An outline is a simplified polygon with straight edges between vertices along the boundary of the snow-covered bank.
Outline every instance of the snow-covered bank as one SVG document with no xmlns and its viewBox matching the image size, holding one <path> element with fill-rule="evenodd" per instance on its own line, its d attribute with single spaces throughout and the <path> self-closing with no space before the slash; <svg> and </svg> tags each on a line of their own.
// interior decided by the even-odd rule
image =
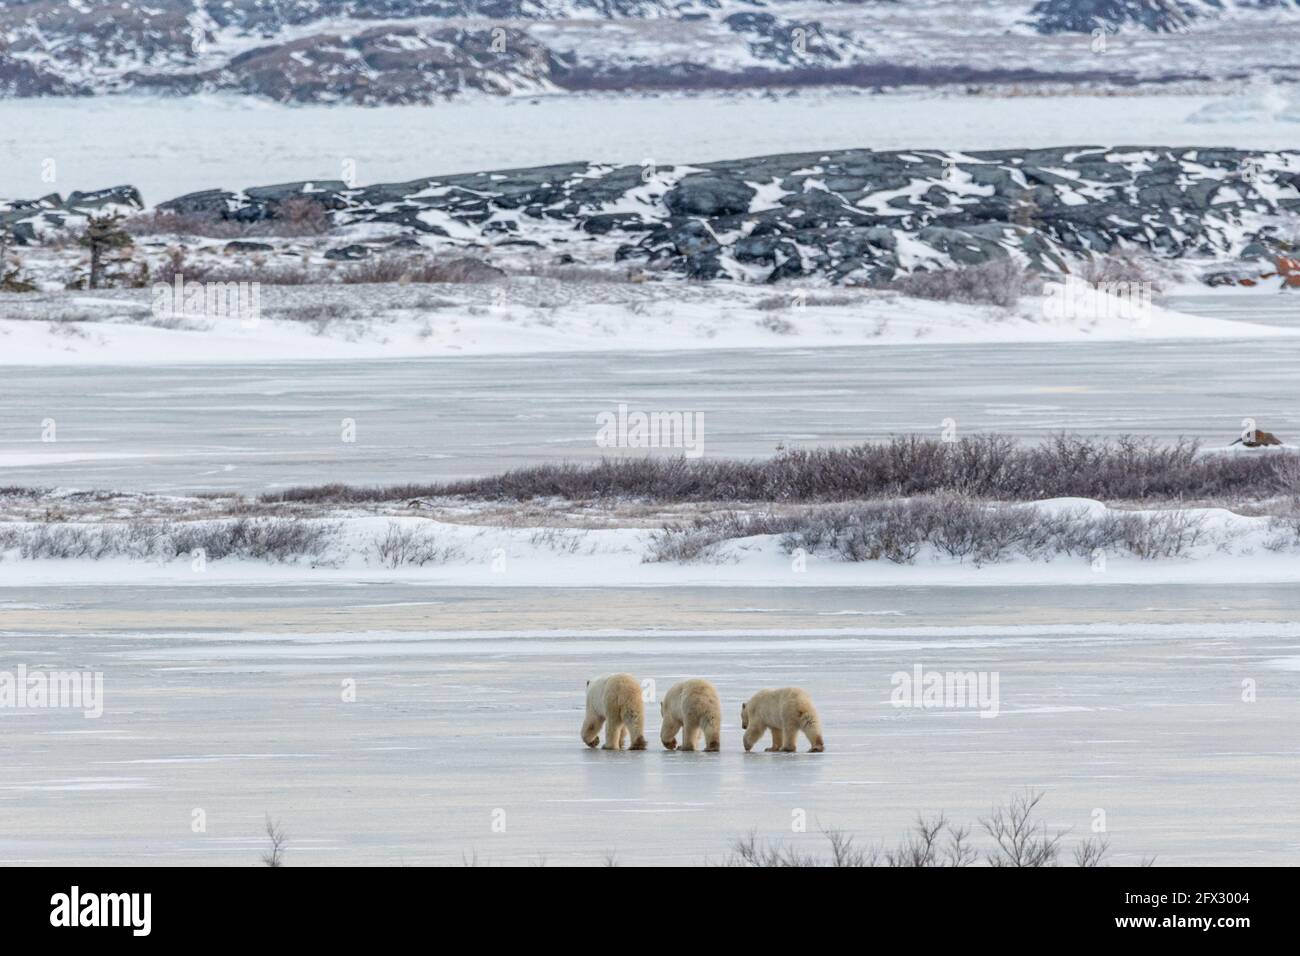
<svg viewBox="0 0 1300 956">
<path fill-rule="evenodd" d="M 829 347 L 849 345 L 1034 343 L 1273 337 L 1300 334 L 1297 330 L 1196 316 L 1154 306 L 1137 320 L 1125 314 L 1125 304 L 1096 291 L 1063 314 L 1056 299 L 1030 296 L 1011 309 L 920 300 L 886 292 L 762 286 L 730 282 L 703 284 L 598 282 L 583 283 L 519 278 L 480 286 L 327 286 L 262 288 L 260 319 L 155 316 L 146 290 L 102 294 L 48 293 L 6 296 L 0 303 L 0 365 L 109 365 L 225 363 L 570 352 Z"/>
<path fill-rule="evenodd" d="M 656 531 L 643 528 L 504 527 L 407 517 L 337 514 L 320 521 L 323 534 L 305 534 L 301 555 L 290 545 L 266 560 L 227 557 L 218 560 L 164 535 L 167 554 L 184 553 L 184 558 L 25 558 L 16 540 L 28 529 L 61 533 L 96 532 L 110 526 L 69 522 L 40 526 L 11 523 L 0 528 L 9 532 L 7 551 L 0 551 L 0 576 L 7 586 L 86 585 L 206 585 L 333 584 L 393 582 L 472 587 L 843 587 L 1277 583 L 1300 580 L 1300 535 L 1294 522 L 1242 516 L 1223 509 L 1190 509 L 1177 514 L 1195 530 L 1177 558 L 1140 558 L 1120 547 L 1095 550 L 1092 554 L 1054 554 L 1045 549 L 1033 558 L 1015 554 L 981 564 L 949 556 L 932 544 L 923 545 L 909 563 L 875 560 L 848 561 L 822 550 L 794 548 L 777 533 L 734 538 L 704 552 L 706 559 L 687 562 L 654 560 Z M 1117 512 L 1089 499 L 1058 499 L 1021 506 L 1054 516 L 1096 522 L 1115 515 L 1168 516 L 1169 512 Z M 293 531 L 286 525 L 244 535 L 274 538 Z M 131 541 L 145 540 L 138 526 Z M 146 553 L 153 545 L 129 544 Z M 82 538 L 70 551 L 86 547 Z"/>
</svg>

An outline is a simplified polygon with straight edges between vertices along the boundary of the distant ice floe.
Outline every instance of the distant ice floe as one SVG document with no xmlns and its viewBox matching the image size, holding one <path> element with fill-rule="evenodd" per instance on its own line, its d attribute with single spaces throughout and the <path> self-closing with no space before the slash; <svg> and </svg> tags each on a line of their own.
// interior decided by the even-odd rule
<svg viewBox="0 0 1300 956">
<path fill-rule="evenodd" d="M 1215 100 L 1205 104 L 1186 118 L 1188 123 L 1201 123 L 1300 122 L 1300 93 L 1288 93 L 1270 84 L 1255 86 L 1242 93 Z"/>
</svg>

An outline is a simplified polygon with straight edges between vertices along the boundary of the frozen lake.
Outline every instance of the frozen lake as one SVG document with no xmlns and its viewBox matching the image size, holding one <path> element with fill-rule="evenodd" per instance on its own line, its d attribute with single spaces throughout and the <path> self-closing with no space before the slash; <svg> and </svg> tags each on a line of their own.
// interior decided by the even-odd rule
<svg viewBox="0 0 1300 956">
<path fill-rule="evenodd" d="M 1189 435 L 1219 446 L 1234 438 L 1246 416 L 1292 441 L 1300 431 L 1300 340 L 1192 341 L 1120 343 L 856 347 L 678 353 L 612 353 L 181 367 L 7 368 L 0 377 L 0 484 L 192 492 L 205 488 L 249 491 L 323 482 L 406 483 L 486 473 L 547 461 L 598 457 L 596 415 L 626 401 L 632 409 L 703 412 L 705 455 L 765 456 L 782 444 L 844 444 L 906 432 L 938 432 L 944 419 L 953 418 L 959 430 L 994 430 L 1033 439 L 1061 430 L 1104 435 L 1135 433 L 1166 439 Z M 1178 300 L 1178 306 L 1228 318 L 1282 324 L 1300 323 L 1300 295 L 1201 296 Z M 57 423 L 57 443 L 41 442 L 42 422 L 49 417 Z M 356 442 L 340 441 L 345 417 L 356 421 Z"/>
<path fill-rule="evenodd" d="M 68 710 L 0 711 L 8 758 L 0 793 L 0 863 L 249 865 L 264 850 L 263 817 L 276 817 L 290 834 L 288 864 L 454 864 L 473 854 L 483 863 L 601 864 L 607 852 L 626 864 L 717 862 L 751 828 L 763 839 L 791 839 L 792 813 L 806 812 L 811 849 L 822 826 L 892 842 L 921 810 L 971 822 L 1024 786 L 1045 791 L 1043 820 L 1082 840 L 1097 809 L 1104 810 L 1115 864 L 1155 854 L 1160 865 L 1300 863 L 1300 615 L 1292 588 L 1085 587 L 1029 589 L 898 589 L 874 594 L 848 589 L 514 591 L 389 587 L 0 590 L 3 661 L 103 671 L 106 708 L 97 721 Z M 722 754 L 669 754 L 654 741 L 645 753 L 589 752 L 578 740 L 584 679 L 621 668 L 655 681 L 659 694 L 684 675 L 713 678 L 725 703 Z M 737 710 L 753 689 L 789 682 L 810 690 L 826 724 L 828 752 L 821 756 L 742 753 Z M 892 673 L 919 665 L 929 670 L 971 670 L 998 674 L 1000 713 L 991 720 L 961 709 L 897 709 L 889 703 Z M 1258 686 L 1255 703 L 1241 700 L 1247 678 Z M 356 700 L 342 700 L 343 681 L 355 681 Z M 198 809 L 205 814 L 206 832 L 191 829 Z"/>
<path fill-rule="evenodd" d="M 140 96 L 0 101 L 0 198 L 23 198 L 124 184 L 136 185 L 151 204 L 204 188 L 236 189 L 279 182 L 344 178 L 344 161 L 352 161 L 358 183 L 399 182 L 438 174 L 531 166 L 574 161 L 671 164 L 704 162 L 767 154 L 848 148 L 996 149 L 1084 144 L 1130 144 L 1288 148 L 1300 147 L 1300 122 L 1229 115 L 1231 122 L 1189 122 L 1188 118 L 1209 104 L 1225 104 L 1226 96 L 1163 95 L 1038 97 L 980 97 L 926 93 L 880 95 L 812 90 L 799 95 L 575 96 L 465 99 L 424 107 L 287 106 L 235 97 L 160 99 Z"/>
</svg>

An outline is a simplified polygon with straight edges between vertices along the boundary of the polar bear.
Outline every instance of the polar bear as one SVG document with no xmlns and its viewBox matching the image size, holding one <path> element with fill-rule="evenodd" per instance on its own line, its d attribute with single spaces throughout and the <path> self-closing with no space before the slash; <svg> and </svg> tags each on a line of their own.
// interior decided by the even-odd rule
<svg viewBox="0 0 1300 956">
<path fill-rule="evenodd" d="M 660 702 L 662 720 L 661 741 L 667 750 L 677 749 L 676 737 L 679 730 L 683 732 L 681 751 L 694 751 L 697 735 L 703 731 L 706 752 L 718 752 L 720 748 L 721 706 L 719 696 L 713 684 L 701 679 L 688 679 L 672 686 Z"/>
<path fill-rule="evenodd" d="M 741 708 L 741 727 L 745 730 L 744 745 L 747 752 L 770 728 L 772 735 L 772 745 L 767 751 L 795 752 L 797 748 L 797 735 L 801 730 L 811 743 L 810 752 L 824 752 L 824 741 L 819 717 L 808 694 L 802 688 L 788 687 L 777 689 L 764 689 L 754 694 Z"/>
<path fill-rule="evenodd" d="M 596 747 L 601 726 L 605 725 L 605 742 L 602 749 L 619 751 L 631 732 L 631 750 L 643 750 L 647 747 L 644 732 L 644 708 L 641 685 L 631 674 L 619 673 L 587 681 L 586 712 L 581 732 L 582 740 L 590 747 Z"/>
</svg>

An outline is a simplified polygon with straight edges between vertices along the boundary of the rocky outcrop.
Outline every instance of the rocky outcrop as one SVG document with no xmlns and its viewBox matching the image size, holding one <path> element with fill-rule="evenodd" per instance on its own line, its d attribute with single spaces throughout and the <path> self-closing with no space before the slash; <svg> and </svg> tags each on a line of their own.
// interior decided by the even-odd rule
<svg viewBox="0 0 1300 956">
<path fill-rule="evenodd" d="M 1099 29 L 1114 32 L 1126 27 L 1134 27 L 1153 32 L 1182 32 L 1189 29 L 1199 20 L 1217 18 L 1234 9 L 1296 10 L 1296 0 L 1040 0 L 1031 9 L 1031 21 L 1038 32 L 1048 34 L 1072 32 L 1091 33 Z"/>
<path fill-rule="evenodd" d="M 674 19 L 697 26 L 698 40 L 718 59 L 741 68 L 765 63 L 780 68 L 834 65 L 862 46 L 847 34 L 824 30 L 819 23 L 754 11 L 753 0 L 415 0 L 314 0 L 310 3 L 267 3 L 263 0 L 156 0 L 148 5 L 86 0 L 73 4 L 0 4 L 0 95 L 63 95 L 131 91 L 183 94 L 231 90 L 287 102 L 382 104 L 428 103 L 467 91 L 506 95 L 554 90 L 579 61 L 596 70 L 629 63 L 624 47 L 565 41 L 563 34 L 582 36 L 592 21 Z M 556 48 L 531 35 L 528 27 L 545 22 Z M 657 66 L 687 65 L 670 55 L 666 64 L 651 56 Z"/>
<path fill-rule="evenodd" d="M 1089 34 L 1098 29 L 1105 29 L 1112 32 L 1126 26 L 1135 26 L 1154 32 L 1180 32 L 1188 28 L 1193 21 L 1207 12 L 1207 5 L 1196 0 L 1042 0 L 1031 9 L 1032 22 L 1039 32 L 1047 34 L 1072 32 Z"/>
<path fill-rule="evenodd" d="M 114 214 L 127 215 L 138 212 L 144 207 L 139 191 L 131 186 L 119 186 L 90 192 L 73 192 L 65 199 L 56 193 L 32 200 L 0 201 L 0 233 L 17 245 L 27 245 L 41 241 L 46 236 L 83 230 L 89 217 Z"/>
<path fill-rule="evenodd" d="M 1073 147 L 975 152 L 845 150 L 831 153 L 788 154 L 689 166 L 650 168 L 580 163 L 439 177 L 353 188 L 342 182 L 307 182 L 252 188 L 239 193 L 204 191 L 159 204 L 160 211 L 254 224 L 300 214 L 307 203 L 335 235 L 331 257 L 350 260 L 369 253 L 348 234 L 412 238 L 439 248 L 528 246 L 555 256 L 587 247 L 592 258 L 636 262 L 698 280 L 729 276 L 758 282 L 818 276 L 835 282 L 880 283 L 912 271 L 976 264 L 1011 256 L 1044 271 L 1061 270 L 1073 256 L 1133 249 L 1164 257 L 1200 256 L 1223 260 L 1262 253 L 1300 207 L 1300 153 L 1153 147 Z M 43 219 L 62 212 L 28 205 L 1 215 Z"/>
<path fill-rule="evenodd" d="M 141 91 L 181 94 L 233 91 L 288 102 L 383 104 L 430 103 L 467 92 L 502 94 L 553 90 L 728 89 L 847 85 L 879 89 L 893 86 L 1050 83 L 1119 84 L 1264 73 L 1284 82 L 1296 79 L 1292 50 L 1300 33 L 1300 0 L 994 0 L 965 6 L 961 16 L 936 17 L 933 5 L 899 0 L 316 0 L 153 0 L 149 3 L 94 0 L 63 2 L 0 3 L 0 96 L 78 95 Z M 1086 44 L 1061 44 L 1055 34 L 1098 30 L 1150 31 L 1122 57 L 1098 59 Z M 1187 62 L 1186 45 L 1167 37 L 1191 24 L 1201 33 L 1193 70 Z"/>
</svg>

